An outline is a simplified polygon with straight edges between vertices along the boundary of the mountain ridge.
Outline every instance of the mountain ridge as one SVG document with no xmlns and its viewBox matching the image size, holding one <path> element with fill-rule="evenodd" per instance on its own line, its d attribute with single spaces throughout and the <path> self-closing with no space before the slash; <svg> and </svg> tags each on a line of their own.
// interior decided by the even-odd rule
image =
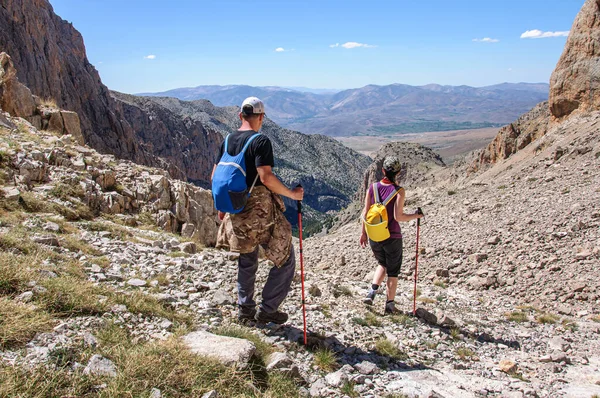
<svg viewBox="0 0 600 398">
<path fill-rule="evenodd" d="M 433 84 L 414 86 L 398 83 L 387 85 L 369 85 L 359 88 L 321 94 L 297 91 L 292 89 L 273 86 L 255 87 L 246 85 L 202 86 L 174 89 L 159 93 L 144 93 L 143 96 L 172 96 L 185 100 L 207 99 L 219 106 L 232 106 L 241 103 L 245 97 L 252 95 L 259 96 L 265 103 L 268 116 L 284 127 L 311 134 L 316 133 L 332 136 L 345 136 L 368 134 L 381 135 L 391 133 L 414 132 L 415 128 L 420 132 L 426 132 L 433 128 L 439 131 L 464 128 L 497 127 L 510 122 L 540 102 L 547 100 L 549 85 L 545 83 L 504 83 L 483 87 L 456 86 Z"/>
</svg>

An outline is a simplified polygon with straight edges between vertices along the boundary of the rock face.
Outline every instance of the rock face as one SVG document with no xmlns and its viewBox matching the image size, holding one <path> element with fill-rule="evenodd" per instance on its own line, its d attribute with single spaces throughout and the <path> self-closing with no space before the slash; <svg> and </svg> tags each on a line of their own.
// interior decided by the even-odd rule
<svg viewBox="0 0 600 398">
<path fill-rule="evenodd" d="M 1 141 L 2 160 L 6 165 L 7 181 L 15 181 L 16 187 L 2 189 L 5 197 L 13 196 L 17 201 L 22 192 L 31 190 L 35 184 L 44 183 L 44 188 L 37 189 L 47 194 L 45 200 L 52 204 L 51 193 L 65 190 L 71 193 L 64 199 L 70 208 L 88 207 L 93 214 L 121 214 L 138 216 L 148 215 L 152 222 L 167 232 L 180 234 L 185 229 L 185 236 L 210 247 L 216 242 L 217 220 L 211 192 L 191 184 L 169 178 L 168 173 L 163 170 L 136 165 L 129 161 L 118 160 L 112 155 L 102 155 L 91 149 L 74 143 L 71 135 L 57 136 L 55 131 L 39 131 L 26 120 L 2 115 L 15 128 L 11 135 L 21 143 L 15 150 Z"/>
<path fill-rule="evenodd" d="M 36 108 L 34 100 L 30 90 L 24 85 L 20 83 L 17 76 L 17 72 L 11 59 L 6 53 L 0 53 L 0 108 L 15 116 L 27 118 L 32 116 L 36 112 Z"/>
<path fill-rule="evenodd" d="M 161 105 L 148 98 L 112 92 L 119 108 L 131 125 L 139 141 L 144 143 L 145 150 L 166 160 L 166 167 L 172 177 L 183 179 L 187 177 L 188 181 L 205 188 L 209 187 L 211 174 L 216 155 L 223 140 L 222 135 L 215 129 L 210 126 L 205 127 L 201 121 L 178 115 Z"/>
<path fill-rule="evenodd" d="M 70 135 L 82 145 L 84 141 L 81 130 L 80 119 L 76 113 L 58 109 L 54 104 L 44 104 L 40 98 L 33 96 L 30 90 L 18 80 L 17 71 L 10 56 L 5 53 L 0 53 L 0 109 L 4 109 L 11 115 L 24 118 L 28 120 L 38 129 L 48 130 L 58 134 Z"/>
<path fill-rule="evenodd" d="M 575 112 L 588 112 L 600 109 L 600 0 L 586 0 L 573 25 L 563 53 L 551 78 L 549 100 L 552 116 L 559 119 L 570 115 Z"/>
<path fill-rule="evenodd" d="M 54 100 L 59 108 L 75 112 L 80 116 L 83 136 L 89 145 L 99 150 L 141 163 L 152 164 L 152 158 L 143 153 L 136 142 L 133 132 L 128 123 L 123 121 L 123 115 L 119 114 L 107 88 L 103 85 L 97 71 L 88 61 L 82 36 L 72 25 L 55 14 L 48 0 L 8 0 L 2 2 L 0 9 L 0 50 L 9 53 L 18 67 L 18 79 L 40 98 Z"/>
<path fill-rule="evenodd" d="M 539 104 L 530 111 L 522 116 L 515 122 L 501 128 L 495 138 L 487 147 L 480 151 L 478 156 L 470 165 L 468 171 L 474 172 L 505 159 L 528 145 L 539 138 L 546 134 L 550 117 L 548 102 L 544 102 Z"/>
</svg>

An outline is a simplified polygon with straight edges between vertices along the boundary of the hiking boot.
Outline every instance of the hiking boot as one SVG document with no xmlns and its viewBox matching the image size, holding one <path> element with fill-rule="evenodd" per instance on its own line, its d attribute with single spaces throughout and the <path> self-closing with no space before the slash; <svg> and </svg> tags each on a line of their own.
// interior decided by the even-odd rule
<svg viewBox="0 0 600 398">
<path fill-rule="evenodd" d="M 256 313 L 255 319 L 260 322 L 268 323 L 271 322 L 277 324 L 284 324 L 288 319 L 288 314 L 281 311 L 269 312 L 271 313 L 265 311 L 260 307 Z"/>
<path fill-rule="evenodd" d="M 240 306 L 238 309 L 238 321 L 244 323 L 248 321 L 254 321 L 257 311 L 255 307 L 246 307 Z"/>
<path fill-rule="evenodd" d="M 377 291 L 370 288 L 368 293 L 366 297 L 363 299 L 363 303 L 367 304 L 368 305 L 373 305 L 374 299 L 376 295 Z"/>
<path fill-rule="evenodd" d="M 385 307 L 384 314 L 387 315 L 395 315 L 400 314 L 403 312 L 395 307 L 395 302 L 391 301 L 392 302 L 387 302 Z"/>
</svg>

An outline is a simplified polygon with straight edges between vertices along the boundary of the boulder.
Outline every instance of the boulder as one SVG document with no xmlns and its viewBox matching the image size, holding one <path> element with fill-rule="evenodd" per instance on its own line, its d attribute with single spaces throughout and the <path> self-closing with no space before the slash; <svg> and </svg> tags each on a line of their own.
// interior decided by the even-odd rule
<svg viewBox="0 0 600 398">
<path fill-rule="evenodd" d="M 590 112 L 600 109 L 600 96 L 596 95 L 600 87 L 600 0 L 586 0 L 575 20 L 570 32 L 565 48 L 551 77 L 549 99 L 550 109 L 553 117 L 560 119 L 568 116 L 575 112 Z"/>
<path fill-rule="evenodd" d="M 115 365 L 108 359 L 96 354 L 91 358 L 83 372 L 85 375 L 100 376 L 105 376 L 116 377 L 117 373 Z"/>
<path fill-rule="evenodd" d="M 240 368 L 244 368 L 248 366 L 249 361 L 256 351 L 254 344 L 247 340 L 243 339 L 216 335 L 202 331 L 198 331 L 187 334 L 181 338 L 186 345 L 193 353 L 209 357 L 215 359 L 228 366 L 234 365 Z"/>
<path fill-rule="evenodd" d="M 0 108 L 13 116 L 26 118 L 32 116 L 36 111 L 36 106 L 31 91 L 26 86 L 19 82 L 16 69 L 11 58 L 8 54 L 4 52 L 0 54 Z"/>
</svg>

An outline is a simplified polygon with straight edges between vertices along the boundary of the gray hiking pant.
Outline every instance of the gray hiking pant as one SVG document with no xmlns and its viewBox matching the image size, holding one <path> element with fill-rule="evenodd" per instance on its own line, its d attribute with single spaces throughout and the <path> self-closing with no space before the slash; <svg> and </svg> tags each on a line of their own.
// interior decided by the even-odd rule
<svg viewBox="0 0 600 398">
<path fill-rule="evenodd" d="M 273 266 L 270 271 L 262 292 L 262 299 L 261 308 L 267 312 L 275 312 L 286 297 L 289 292 L 294 275 L 295 269 L 295 255 L 293 245 L 290 250 L 290 255 L 287 261 L 280 267 Z M 257 305 L 253 298 L 255 286 L 256 274 L 258 268 L 258 247 L 254 252 L 245 254 L 240 254 L 238 262 L 238 277 L 237 281 L 238 295 L 238 304 L 240 307 L 253 308 Z"/>
</svg>

